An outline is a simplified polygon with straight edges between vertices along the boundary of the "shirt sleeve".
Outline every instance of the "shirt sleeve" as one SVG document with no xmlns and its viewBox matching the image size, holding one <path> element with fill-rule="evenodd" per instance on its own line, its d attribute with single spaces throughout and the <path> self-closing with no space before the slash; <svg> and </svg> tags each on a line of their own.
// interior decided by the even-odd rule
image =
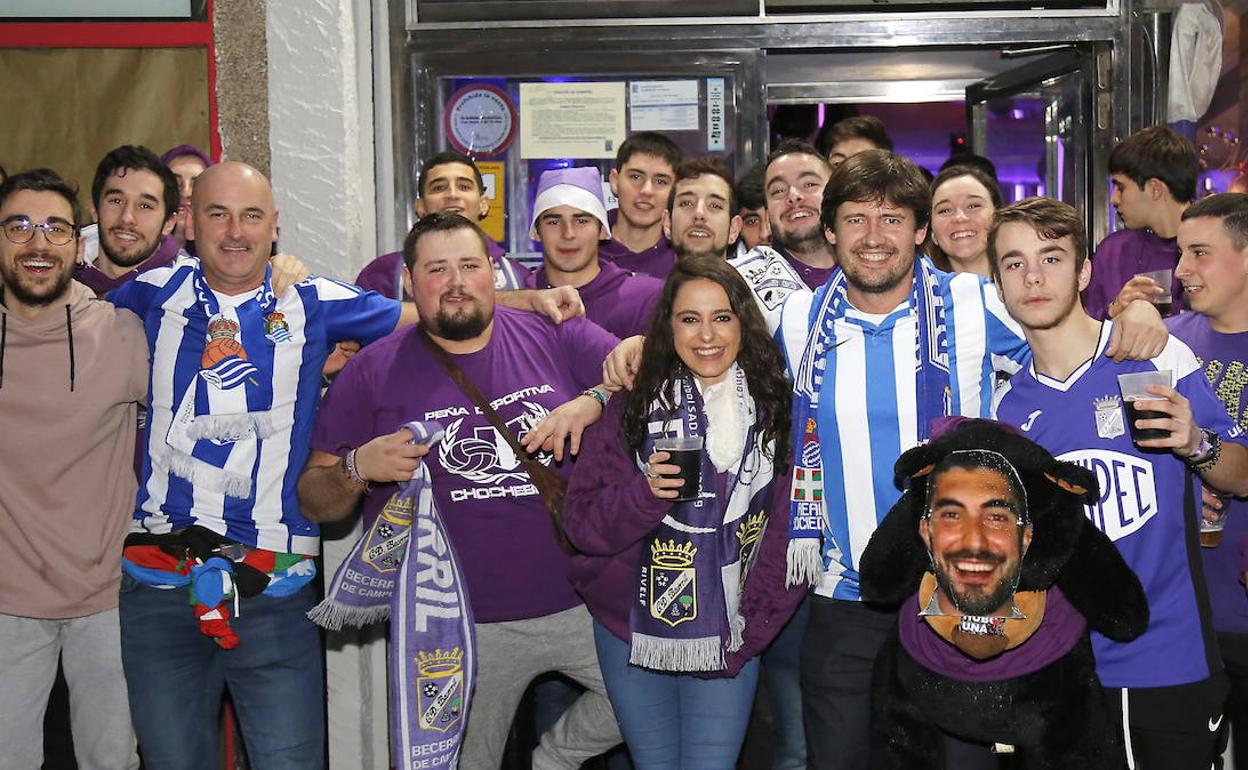
<svg viewBox="0 0 1248 770">
<path fill-rule="evenodd" d="M 1000 372 L 1013 373 L 1026 364 L 1031 354 L 1022 329 L 1009 314 L 994 284 L 985 279 L 981 281 L 981 293 L 985 315 L 988 340 L 988 351 L 992 357 L 993 370 Z"/>
<path fill-rule="evenodd" d="M 356 286 L 366 291 L 372 291 L 391 298 L 400 299 L 401 287 L 400 273 L 401 257 L 396 260 L 394 255 L 388 254 L 377 258 L 364 267 L 357 276 L 354 282 Z"/>
<path fill-rule="evenodd" d="M 1106 246 L 1107 238 L 1094 252 L 1092 259 L 1092 273 L 1089 284 L 1082 293 L 1082 302 L 1085 312 L 1090 316 L 1099 320 L 1104 320 L 1107 315 L 1109 305 L 1115 297 L 1109 295 L 1110 274 L 1109 263 L 1113 257 L 1110 248 Z"/>
<path fill-rule="evenodd" d="M 345 455 L 348 450 L 359 447 L 376 437 L 374 414 L 371 406 L 373 389 L 368 371 L 367 358 L 353 357 L 334 379 L 319 407 L 310 442 L 311 449 L 341 456 Z"/>
<path fill-rule="evenodd" d="M 1248 446 L 1248 438 L 1244 434 L 1243 430 L 1229 415 L 1225 405 L 1217 396 L 1206 378 L 1202 369 L 1198 368 L 1189 374 L 1181 378 L 1176 385 L 1176 389 L 1190 402 L 1194 420 L 1199 428 L 1215 431 L 1223 440 L 1229 440 Z"/>
<path fill-rule="evenodd" d="M 569 363 L 573 378 L 579 388 L 588 388 L 602 383 L 602 365 L 608 355 L 621 342 L 618 338 L 587 319 L 582 317 L 567 319 L 556 327 L 556 335 L 565 358 Z"/>
<path fill-rule="evenodd" d="M 136 278 L 113 290 L 106 295 L 106 299 L 118 308 L 123 308 L 130 311 L 143 320 L 158 287 Z"/>
<path fill-rule="evenodd" d="M 322 303 L 328 341 L 334 343 L 344 340 L 355 340 L 366 345 L 394 331 L 398 324 L 401 306 L 399 302 L 372 292 L 365 292 L 357 287 L 332 279 L 317 276 L 309 279 L 317 293 L 317 299 Z"/>
</svg>

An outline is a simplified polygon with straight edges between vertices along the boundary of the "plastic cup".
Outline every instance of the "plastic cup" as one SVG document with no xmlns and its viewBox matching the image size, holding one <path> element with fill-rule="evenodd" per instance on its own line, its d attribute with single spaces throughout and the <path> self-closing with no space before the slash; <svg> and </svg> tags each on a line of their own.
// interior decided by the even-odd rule
<svg viewBox="0 0 1248 770">
<path fill-rule="evenodd" d="M 1162 293 L 1153 296 L 1151 301 L 1157 308 L 1160 314 L 1164 317 L 1171 315 L 1173 311 L 1172 285 L 1173 269 L 1163 269 L 1138 273 L 1136 277 L 1148 277 L 1161 287 Z"/>
<path fill-rule="evenodd" d="M 656 438 L 654 447 L 656 451 L 667 452 L 670 456 L 666 463 L 678 466 L 681 470 L 675 477 L 683 480 L 684 484 L 675 490 L 677 494 L 676 501 L 690 501 L 698 499 L 700 493 L 702 449 L 703 441 L 702 436 Z"/>
<path fill-rule="evenodd" d="M 1222 507 L 1219 511 L 1202 504 L 1200 527 L 1200 543 L 1202 547 L 1211 548 L 1216 548 L 1220 543 L 1225 525 L 1231 496 L 1208 490 L 1222 502 Z"/>
<path fill-rule="evenodd" d="M 1134 402 L 1142 400 L 1156 400 L 1160 397 L 1147 392 L 1148 385 L 1159 385 L 1173 388 L 1173 372 L 1169 370 L 1155 370 L 1117 375 L 1123 402 L 1127 408 L 1126 417 L 1133 441 L 1137 444 L 1141 441 L 1167 438 L 1170 434 L 1168 430 L 1153 428 L 1136 428 L 1136 420 L 1167 418 L 1167 414 L 1159 411 L 1135 409 Z"/>
</svg>

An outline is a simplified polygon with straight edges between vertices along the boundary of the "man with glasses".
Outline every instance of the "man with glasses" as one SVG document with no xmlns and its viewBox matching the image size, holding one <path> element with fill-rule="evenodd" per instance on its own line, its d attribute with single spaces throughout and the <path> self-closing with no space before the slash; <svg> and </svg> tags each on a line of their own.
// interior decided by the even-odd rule
<svg viewBox="0 0 1248 770">
<path fill-rule="evenodd" d="M 122 669 L 118 614 L 120 567 L 118 557 L 133 505 L 135 479 L 132 470 L 137 402 L 145 398 L 148 366 L 143 327 L 133 314 L 96 300 L 90 289 L 70 279 L 79 253 L 81 213 L 74 190 L 52 171 L 40 170 L 15 175 L 0 186 L 0 406 L 0 632 L 0 768 L 38 768 L 43 762 L 43 714 L 60 661 L 69 687 L 74 748 L 79 767 L 137 767 Z"/>
</svg>

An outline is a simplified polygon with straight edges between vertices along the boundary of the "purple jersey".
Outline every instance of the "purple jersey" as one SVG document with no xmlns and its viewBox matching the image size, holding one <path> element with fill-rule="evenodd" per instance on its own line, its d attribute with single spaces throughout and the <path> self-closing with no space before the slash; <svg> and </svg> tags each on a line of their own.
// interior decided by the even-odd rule
<svg viewBox="0 0 1248 770">
<path fill-rule="evenodd" d="M 1176 267 L 1180 255 L 1176 239 L 1163 239 L 1150 230 L 1119 230 L 1105 238 L 1096 249 L 1091 261 L 1092 275 L 1089 284 L 1082 294 L 1084 310 L 1092 317 L 1102 319 L 1106 317 L 1110 305 L 1127 282 L 1137 274 Z M 1179 306 L 1183 306 L 1182 286 L 1176 275 L 1172 282 L 1172 296 Z"/>
<path fill-rule="evenodd" d="M 1194 312 L 1185 312 L 1166 321 L 1171 333 L 1187 344 L 1200 361 L 1206 377 L 1213 386 L 1214 391 L 1241 430 L 1248 431 L 1248 356 L 1248 332 L 1220 333 L 1211 329 L 1208 317 Z M 1226 501 L 1229 508 L 1221 542 L 1217 547 L 1201 549 L 1213 614 L 1214 627 L 1219 631 L 1248 634 L 1248 594 L 1242 582 L 1248 560 L 1248 499 L 1230 499 Z"/>
<path fill-rule="evenodd" d="M 1172 336 L 1160 356 L 1149 361 L 1117 363 L 1103 355 L 1112 324 L 1104 323 L 1095 355 L 1062 382 L 1035 373 L 1031 366 L 1018 373 L 997 393 L 997 419 L 1020 426 L 1028 436 L 1060 459 L 1078 463 L 1095 472 L 1101 488 L 1098 502 L 1087 507 L 1088 516 L 1115 544 L 1141 582 L 1149 602 L 1150 620 L 1146 632 L 1130 644 L 1114 642 L 1097 633 L 1091 634 L 1099 678 L 1106 687 L 1151 687 L 1175 685 L 1204 680 L 1220 667 L 1206 600 L 1198 541 L 1198 481 L 1172 452 L 1140 450 L 1132 441 L 1116 375 L 1136 371 L 1173 370 L 1177 390 L 1190 401 L 1196 422 L 1229 440 L 1241 435 L 1212 391 L 1194 355 L 1186 345 Z"/>
<path fill-rule="evenodd" d="M 634 252 L 614 238 L 600 243 L 599 257 L 612 262 L 627 271 L 653 276 L 661 281 L 666 279 L 675 263 L 675 254 L 670 240 L 665 235 L 660 235 L 659 240 L 652 246 L 639 252 Z M 618 209 L 614 209 L 608 213 L 609 222 L 613 228 L 618 218 Z"/>
<path fill-rule="evenodd" d="M 587 283 L 578 288 L 587 318 L 621 339 L 636 335 L 644 335 L 648 333 L 650 321 L 661 294 L 664 282 L 647 274 L 631 273 L 607 261 L 601 260 L 599 273 Z M 551 288 L 544 266 L 536 274 L 536 285 L 541 288 Z"/>
<path fill-rule="evenodd" d="M 111 277 L 92 263 L 80 263 L 76 265 L 73 274 L 74 280 L 84 284 L 94 291 L 97 297 L 102 298 L 110 292 L 124 285 L 141 273 L 155 268 L 168 266 L 178 257 L 181 247 L 177 240 L 169 235 L 163 235 L 155 252 L 141 264 L 115 278 Z M 96 260 L 108 259 L 101 251 Z"/>
<path fill-rule="evenodd" d="M 776 250 L 798 274 L 806 285 L 812 290 L 818 289 L 830 279 L 836 269 L 835 265 L 825 268 L 815 267 L 801 261 L 782 248 L 774 245 L 771 247 Z"/>
<path fill-rule="evenodd" d="M 355 285 L 393 299 L 412 301 L 403 284 L 404 263 L 403 253 L 399 251 L 379 256 L 363 268 L 354 281 Z M 487 239 L 488 253 L 494 264 L 495 276 L 495 289 L 500 290 L 511 290 L 535 287 L 533 273 L 518 261 L 506 256 L 503 248 L 491 239 Z"/>
<path fill-rule="evenodd" d="M 475 618 L 482 623 L 544 616 L 580 604 L 567 576 L 569 557 L 556 545 L 551 518 L 522 464 L 464 392 L 448 377 L 414 328 L 399 331 L 356 354 L 332 384 L 319 411 L 311 442 L 312 449 L 340 455 L 412 420 L 434 420 L 445 426 L 445 436 L 426 460 L 432 476 L 434 494 L 462 562 Z M 573 318 L 557 326 L 542 316 L 497 306 L 491 338 L 481 351 L 451 357 L 519 437 L 550 411 L 601 380 L 601 363 L 619 340 L 582 318 Z M 365 522 L 370 523 L 396 489 L 393 484 L 377 485 L 364 501 Z M 568 462 L 559 471 L 570 473 Z"/>
</svg>

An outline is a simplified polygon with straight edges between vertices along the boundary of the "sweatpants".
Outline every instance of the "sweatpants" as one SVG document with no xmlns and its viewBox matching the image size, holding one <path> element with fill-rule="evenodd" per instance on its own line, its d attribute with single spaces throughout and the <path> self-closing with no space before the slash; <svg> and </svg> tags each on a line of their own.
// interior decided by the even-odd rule
<svg viewBox="0 0 1248 770">
<path fill-rule="evenodd" d="M 542 738 L 532 757 L 532 770 L 575 770 L 585 761 L 620 743 L 622 738 L 607 694 L 596 656 L 591 617 L 583 604 L 574 608 L 542 617 L 513 621 L 476 624 L 478 667 L 476 686 L 466 723 L 459 766 L 476 770 L 494 770 L 500 766 L 508 732 L 521 697 L 532 679 L 543 673 L 559 672 L 588 688 Z"/>
<path fill-rule="evenodd" d="M 329 767 L 365 770 L 388 770 L 391 766 L 388 743 L 389 732 L 387 646 L 388 623 L 376 623 L 362 628 L 349 626 L 324 632 L 325 644 Z M 322 528 L 323 575 L 327 583 L 346 559 L 362 533 L 362 517 L 353 517 L 353 526 L 330 525 Z"/>
<path fill-rule="evenodd" d="M 115 608 L 98 613 L 72 619 L 40 619 L 0 614 L 0 726 L 0 770 L 29 770 L 43 765 L 43 721 L 48 698 L 60 659 L 69 690 L 70 716 L 77 764 L 83 770 L 114 770 L 139 767 L 121 659 L 118 612 Z"/>
</svg>

